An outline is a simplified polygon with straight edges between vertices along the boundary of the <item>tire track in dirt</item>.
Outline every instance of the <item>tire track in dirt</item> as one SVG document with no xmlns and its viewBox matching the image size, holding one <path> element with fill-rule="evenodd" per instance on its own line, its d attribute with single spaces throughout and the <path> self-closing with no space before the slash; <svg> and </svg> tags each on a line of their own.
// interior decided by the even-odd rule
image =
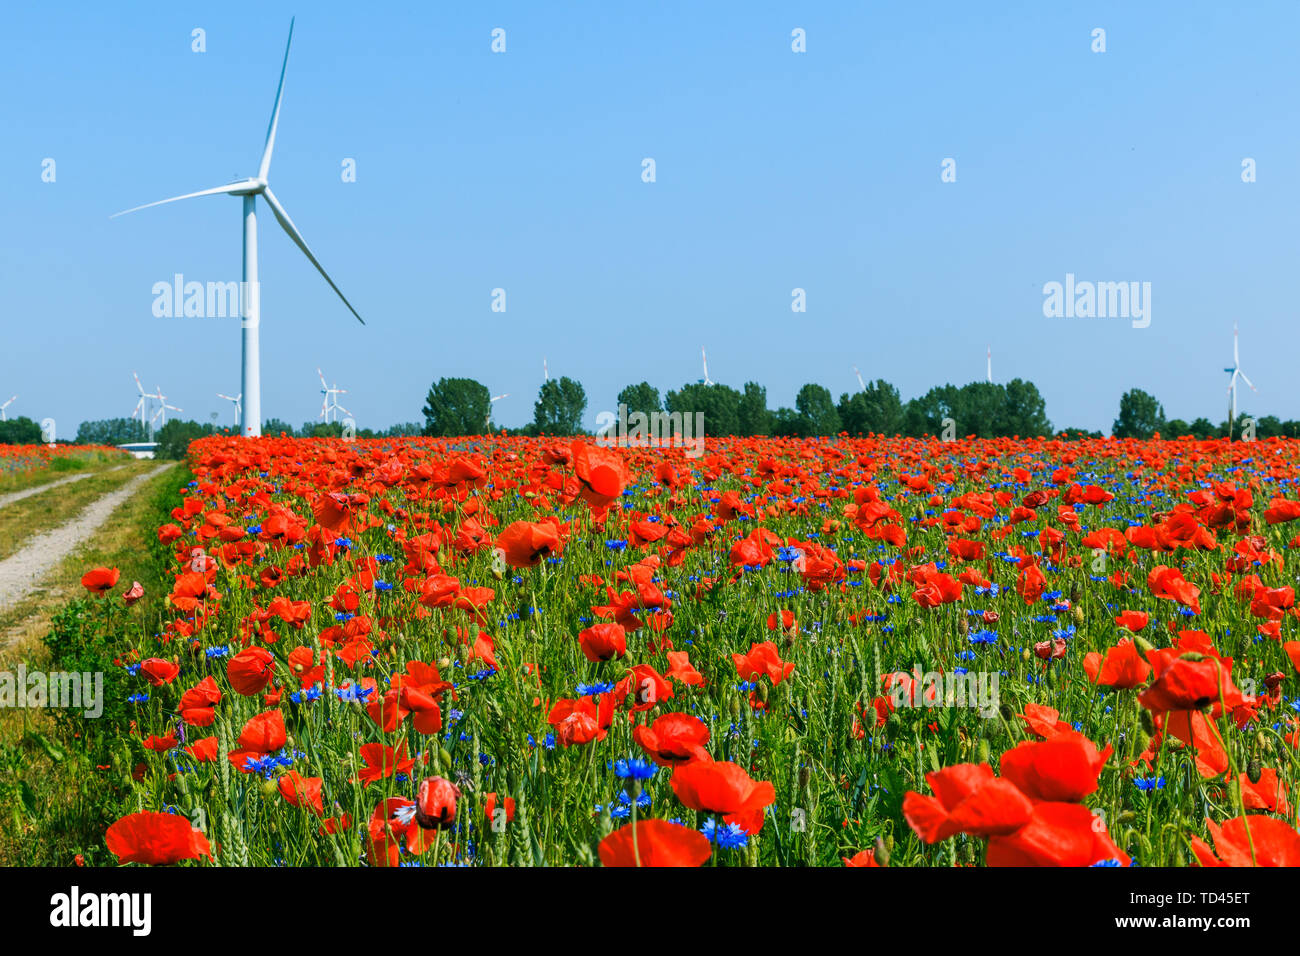
<svg viewBox="0 0 1300 956">
<path fill-rule="evenodd" d="M 10 607 L 37 590 L 41 580 L 76 548 L 104 524 L 116 508 L 133 495 L 141 485 L 174 465 L 166 464 L 132 478 L 121 487 L 98 498 L 73 518 L 61 525 L 31 539 L 17 552 L 0 562 L 0 611 Z M 41 490 L 52 486 L 44 485 Z"/>
</svg>

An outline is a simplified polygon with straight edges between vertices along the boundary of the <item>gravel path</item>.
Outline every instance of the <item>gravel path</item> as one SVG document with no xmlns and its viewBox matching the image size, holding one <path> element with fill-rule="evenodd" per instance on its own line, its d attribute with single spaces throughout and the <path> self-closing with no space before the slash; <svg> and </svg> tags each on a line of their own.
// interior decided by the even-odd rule
<svg viewBox="0 0 1300 956">
<path fill-rule="evenodd" d="M 104 474 L 119 470 L 124 466 L 119 465 L 101 472 L 90 472 L 72 475 L 16 492 L 5 495 L 0 495 L 0 508 L 23 499 L 69 483 L 79 481 L 91 477 L 96 474 Z"/>
<path fill-rule="evenodd" d="M 0 563 L 0 610 L 10 607 L 31 593 L 45 575 L 108 520 L 113 511 L 133 494 L 144 483 L 173 466 L 164 464 L 148 472 L 138 475 L 119 488 L 97 499 L 66 523 L 31 539 L 23 548 Z M 64 480 L 70 481 L 85 476 L 77 475 Z M 29 490 L 19 495 L 31 494 L 35 490 Z M 53 486 L 48 484 L 37 491 Z"/>
</svg>

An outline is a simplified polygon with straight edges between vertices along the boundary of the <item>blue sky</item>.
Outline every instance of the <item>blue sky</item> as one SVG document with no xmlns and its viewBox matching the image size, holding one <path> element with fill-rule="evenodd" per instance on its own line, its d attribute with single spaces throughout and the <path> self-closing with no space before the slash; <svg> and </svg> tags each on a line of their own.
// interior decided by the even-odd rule
<svg viewBox="0 0 1300 956">
<path fill-rule="evenodd" d="M 83 419 L 129 415 L 135 401 L 132 370 L 199 421 L 230 410 L 214 393 L 239 391 L 238 321 L 154 318 L 152 285 L 178 274 L 201 282 L 239 279 L 241 204 L 232 197 L 201 198 L 110 220 L 111 212 L 256 174 L 291 14 L 298 17 L 270 183 L 323 263 L 369 324 L 360 327 L 261 205 L 263 413 L 299 424 L 319 413 L 317 365 L 350 393 L 342 399 L 363 427 L 415 420 L 431 380 L 468 375 L 511 397 L 496 404 L 495 420 L 512 427 L 530 420 L 543 363 L 585 384 L 589 427 L 625 384 L 647 379 L 664 391 L 699 378 L 702 344 L 715 382 L 766 384 L 770 406 L 790 405 L 804 381 L 852 391 L 852 366 L 895 383 L 906 400 L 936 384 L 982 380 L 990 344 L 996 381 L 1023 376 L 1039 384 L 1054 424 L 1108 429 L 1125 388 L 1152 390 L 1171 417 L 1224 419 L 1233 320 L 1241 322 L 1241 365 L 1261 391 L 1240 401 L 1243 410 L 1300 419 L 1300 389 L 1294 388 L 1300 139 L 1294 69 L 1300 5 L 1187 3 L 609 4 L 293 4 L 266 2 L 12 5 L 0 34 L 5 230 L 0 235 L 0 280 L 7 302 L 0 393 L 21 395 L 9 413 L 55 418 L 65 436 Z M 1043 317 L 1043 286 L 1070 273 L 1082 280 L 1151 282 L 1151 323 Z M 806 289 L 807 313 L 790 311 L 794 287 Z M 792 29 L 806 30 L 807 53 L 791 52 Z M 506 289 L 507 312 L 491 312 L 492 289 Z M 1241 182 L 1244 157 L 1257 161 L 1257 183 Z M 957 182 L 940 182 L 941 162 L 956 160 Z M 206 30 L 206 53 L 191 52 L 192 29 Z M 642 182 L 642 158 L 655 159 L 657 182 Z M 506 53 L 489 49 L 495 27 L 506 30 Z M 356 159 L 357 182 L 342 182 L 343 159 Z M 1106 29 L 1106 53 L 1091 52 L 1095 27 Z M 56 182 L 41 182 L 43 159 L 55 159 Z"/>
</svg>

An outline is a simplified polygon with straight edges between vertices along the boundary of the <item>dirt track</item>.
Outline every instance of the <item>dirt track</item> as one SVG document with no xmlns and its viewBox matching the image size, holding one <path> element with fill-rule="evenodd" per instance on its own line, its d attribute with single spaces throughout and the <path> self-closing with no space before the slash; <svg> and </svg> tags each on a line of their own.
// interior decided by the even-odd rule
<svg viewBox="0 0 1300 956">
<path fill-rule="evenodd" d="M 0 611 L 10 607 L 38 589 L 41 580 L 80 544 L 92 535 L 110 516 L 115 509 L 129 498 L 144 483 L 173 465 L 163 464 L 128 481 L 121 487 L 97 499 L 64 524 L 34 537 L 17 552 L 0 562 Z M 52 483 L 14 494 L 20 498 L 87 475 L 77 475 Z M 0 500 L 0 507 L 16 498 L 12 495 Z"/>
</svg>

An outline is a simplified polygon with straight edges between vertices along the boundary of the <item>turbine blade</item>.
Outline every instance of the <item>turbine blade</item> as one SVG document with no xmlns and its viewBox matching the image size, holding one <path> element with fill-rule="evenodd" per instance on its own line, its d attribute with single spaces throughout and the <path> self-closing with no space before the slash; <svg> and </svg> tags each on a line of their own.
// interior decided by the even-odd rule
<svg viewBox="0 0 1300 956">
<path fill-rule="evenodd" d="M 1239 374 L 1242 379 L 1252 390 L 1257 392 L 1258 390 L 1249 379 L 1244 372 Z"/>
<path fill-rule="evenodd" d="M 210 195 L 227 194 L 243 189 L 248 189 L 247 181 L 240 181 L 187 194 L 141 205 L 114 214 L 109 217 L 114 218 L 144 209 L 187 199 Z"/>
<path fill-rule="evenodd" d="M 294 19 L 292 18 L 279 82 L 263 153 L 259 168 L 259 179 L 266 181 L 269 172 L 278 124 L 283 89 L 292 38 Z"/>
<path fill-rule="evenodd" d="M 281 226 L 317 269 L 323 277 L 356 318 L 364 325 L 364 321 L 336 285 L 310 250 L 305 241 L 272 191 L 268 188 L 263 191 L 263 197 L 271 208 L 274 215 Z"/>
<path fill-rule="evenodd" d="M 320 379 L 323 388 L 328 389 L 328 385 L 323 375 L 323 372 L 319 366 L 318 369 L 318 375 Z"/>
</svg>

